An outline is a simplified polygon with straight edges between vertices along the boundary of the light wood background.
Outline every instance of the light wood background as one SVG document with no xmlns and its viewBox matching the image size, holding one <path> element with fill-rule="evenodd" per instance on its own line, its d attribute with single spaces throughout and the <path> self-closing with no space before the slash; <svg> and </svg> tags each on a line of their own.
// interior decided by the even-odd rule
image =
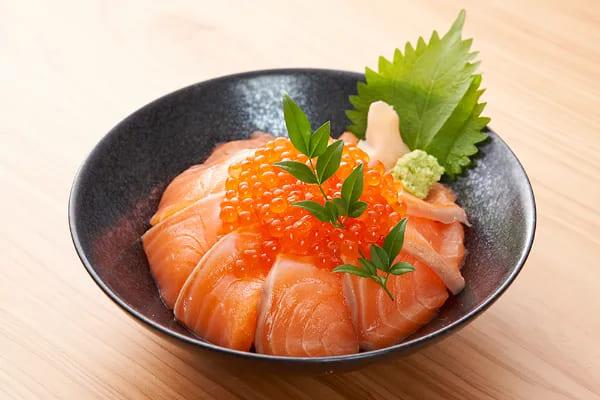
<svg viewBox="0 0 600 400">
<path fill-rule="evenodd" d="M 592 0 L 443 1 L 186 1 L 51 1 L 2 0 L 0 10 L 0 398 L 78 399 L 83 398 L 175 399 L 256 397 L 293 398 L 366 398 L 589 399 L 600 398 L 600 162 L 600 2 Z M 480 51 L 491 124 L 515 151 L 531 177 L 538 203 L 539 220 L 535 246 L 525 269 L 507 293 L 483 316 L 455 335 L 408 358 L 343 375 L 319 377 L 242 376 L 218 369 L 166 342 L 134 323 L 97 288 L 80 264 L 72 246 L 67 225 L 67 198 L 75 170 L 93 146 L 111 127 L 135 109 L 172 90 L 208 78 L 241 71 L 277 67 L 321 67 L 361 71 L 366 64 L 373 66 L 379 54 L 390 55 L 395 47 L 437 29 L 446 30 L 462 6 L 467 9 L 466 35 L 475 37 L 474 47 Z"/>
</svg>

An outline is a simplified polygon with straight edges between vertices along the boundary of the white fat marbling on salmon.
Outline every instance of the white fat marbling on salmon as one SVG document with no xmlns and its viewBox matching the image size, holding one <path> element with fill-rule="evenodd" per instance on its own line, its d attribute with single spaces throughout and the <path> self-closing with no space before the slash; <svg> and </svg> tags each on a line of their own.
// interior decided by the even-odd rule
<svg viewBox="0 0 600 400">
<path fill-rule="evenodd" d="M 341 276 L 328 270 L 320 269 L 313 265 L 311 258 L 279 255 L 276 260 L 265 282 L 265 290 L 259 313 L 255 341 L 256 350 L 261 353 L 294 356 L 324 356 L 354 353 L 358 351 L 358 344 L 342 292 Z"/>
<path fill-rule="evenodd" d="M 241 257 L 243 245 L 261 240 L 260 235 L 251 231 L 234 231 L 220 239 L 202 258 L 184 285 L 175 304 L 174 311 L 176 318 L 190 330 L 199 336 L 213 343 L 230 348 L 248 351 L 252 345 L 255 333 L 258 306 L 263 293 L 264 277 L 262 270 L 250 271 L 242 271 L 235 267 L 235 261 Z"/>
<path fill-rule="evenodd" d="M 174 214 L 206 196 L 214 192 L 224 191 L 229 165 L 241 161 L 254 154 L 255 150 L 274 137 L 265 133 L 257 132 L 249 139 L 233 141 L 218 145 L 204 163 L 192 166 L 173 179 L 164 191 L 158 208 L 150 222 L 154 225 L 169 218 Z"/>
<path fill-rule="evenodd" d="M 219 205 L 225 195 L 221 192 L 210 195 L 198 201 L 164 221 L 154 226 L 142 236 L 142 243 L 147 257 L 151 272 L 159 289 L 161 297 L 168 307 L 172 308 L 183 284 L 198 262 L 217 240 L 217 233 L 221 226 L 219 215 Z"/>
</svg>

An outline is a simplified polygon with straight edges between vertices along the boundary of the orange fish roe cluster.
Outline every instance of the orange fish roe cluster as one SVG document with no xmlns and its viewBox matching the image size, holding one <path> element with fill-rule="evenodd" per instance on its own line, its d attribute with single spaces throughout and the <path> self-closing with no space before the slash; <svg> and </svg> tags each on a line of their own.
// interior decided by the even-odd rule
<svg viewBox="0 0 600 400">
<path fill-rule="evenodd" d="M 297 151 L 287 138 L 277 138 L 256 150 L 254 155 L 229 167 L 225 197 L 221 204 L 220 216 L 223 223 L 223 234 L 241 227 L 255 225 L 260 229 L 265 240 L 258 246 L 244 250 L 244 262 L 259 265 L 270 265 L 277 253 L 282 251 L 291 254 L 316 256 L 319 266 L 329 268 L 342 264 L 342 258 L 355 259 L 359 254 L 359 250 L 368 255 L 370 243 L 380 243 L 388 232 L 404 216 L 404 210 L 397 198 L 399 184 L 386 172 L 380 161 L 370 163 L 366 153 L 354 145 L 345 144 L 339 170 L 321 186 L 329 198 L 339 197 L 343 181 L 359 163 L 364 163 L 364 189 L 360 199 L 368 204 L 366 211 L 358 218 L 342 217 L 344 228 L 336 228 L 331 224 L 320 221 L 307 211 L 291 204 L 298 201 L 311 200 L 323 203 L 324 199 L 316 184 L 305 184 L 273 164 L 279 161 L 290 160 L 297 161 L 310 165 L 308 158 Z"/>
</svg>

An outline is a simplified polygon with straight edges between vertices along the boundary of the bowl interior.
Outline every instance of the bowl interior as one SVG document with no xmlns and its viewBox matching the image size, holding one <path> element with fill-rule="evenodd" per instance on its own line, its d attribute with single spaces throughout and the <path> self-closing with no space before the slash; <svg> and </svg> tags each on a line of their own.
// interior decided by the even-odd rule
<svg viewBox="0 0 600 400">
<path fill-rule="evenodd" d="M 174 321 L 172 312 L 164 307 L 153 282 L 139 238 L 149 228 L 148 221 L 155 210 L 163 190 L 170 180 L 190 165 L 203 161 L 217 143 L 244 137 L 256 129 L 281 134 L 285 132 L 281 104 L 282 92 L 288 92 L 301 106 L 315 123 L 331 120 L 333 133 L 340 134 L 347 124 L 344 111 L 350 107 L 348 96 L 356 92 L 356 82 L 363 79 L 362 74 L 324 70 L 274 70 L 242 74 L 215 79 L 185 88 L 159 99 L 136 112 L 119 124 L 97 145 L 79 171 L 71 193 L 69 216 L 74 243 L 83 263 L 99 286 L 123 308 L 150 325 L 170 335 L 213 349 L 218 348 L 194 336 Z M 452 330 L 473 317 L 499 296 L 517 274 L 524 262 L 532 243 L 535 225 L 535 205 L 528 179 L 516 157 L 494 132 L 490 132 L 490 138 L 482 147 L 475 167 L 450 185 L 458 192 L 459 201 L 465 208 L 473 225 L 466 233 L 467 256 L 463 271 L 467 284 L 460 294 L 449 299 L 437 318 L 403 343 L 379 352 L 417 347 Z"/>
</svg>

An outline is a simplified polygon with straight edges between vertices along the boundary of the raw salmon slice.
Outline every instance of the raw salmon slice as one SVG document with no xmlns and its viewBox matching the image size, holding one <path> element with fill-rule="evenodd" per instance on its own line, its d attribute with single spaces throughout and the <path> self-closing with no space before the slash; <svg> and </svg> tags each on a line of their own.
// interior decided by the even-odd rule
<svg viewBox="0 0 600 400">
<path fill-rule="evenodd" d="M 191 331 L 201 337 L 215 344 L 238 350 L 249 351 L 254 339 L 259 302 L 262 296 L 265 273 L 263 269 L 247 270 L 236 266 L 236 261 L 239 260 L 244 249 L 255 247 L 263 240 L 257 232 L 245 231 L 235 231 L 224 236 L 204 255 L 187 280 L 176 301 L 174 311 L 175 317 Z"/>
<path fill-rule="evenodd" d="M 465 282 L 460 272 L 463 262 L 465 253 L 464 242 L 464 229 L 461 222 L 467 223 L 465 211 L 455 204 L 456 196 L 451 189 L 441 184 L 434 184 L 425 202 L 409 194 L 401 194 L 403 200 L 410 199 L 407 203 L 407 212 L 409 216 L 409 222 L 406 228 L 404 249 L 409 253 L 428 265 L 435 271 L 452 293 L 456 294 L 464 288 Z"/>
<path fill-rule="evenodd" d="M 402 252 L 395 261 L 405 261 L 410 263 L 415 267 L 415 271 L 403 275 L 389 277 L 388 288 L 395 298 L 391 300 L 381 287 L 371 280 L 349 274 L 344 274 L 344 292 L 350 307 L 354 326 L 359 338 L 360 348 L 364 350 L 372 350 L 397 344 L 417 330 L 432 319 L 449 296 L 443 282 L 439 278 L 428 266 L 406 253 Z"/>
<path fill-rule="evenodd" d="M 224 190 L 229 166 L 254 154 L 255 149 L 263 145 L 274 137 L 265 133 L 255 133 L 251 139 L 233 141 L 218 145 L 207 160 L 202 164 L 192 166 L 173 179 L 173 181 L 168 185 L 163 194 L 157 210 L 149 222 L 153 225 L 165 220 L 177 212 L 189 206 L 198 200 L 212 193 Z"/>
<path fill-rule="evenodd" d="M 251 134 L 249 139 L 236 140 L 223 143 L 217 145 L 209 157 L 205 161 L 202 165 L 210 166 L 227 160 L 235 154 L 244 149 L 255 149 L 263 146 L 268 142 L 274 139 L 274 136 L 268 133 L 259 131 L 256 131 Z"/>
<path fill-rule="evenodd" d="M 445 224 L 427 219 L 411 217 L 410 223 L 429 243 L 433 248 L 453 269 L 458 270 L 462 267 L 465 255 L 464 238 L 464 229 L 461 223 L 457 222 L 449 224 Z"/>
<path fill-rule="evenodd" d="M 204 164 L 192 166 L 176 177 L 167 187 L 161 198 L 158 209 L 149 222 L 154 225 L 166 220 L 171 216 L 212 193 L 224 191 L 228 172 L 228 167 L 233 163 L 241 160 L 253 154 L 253 150 L 246 149 L 237 153 L 226 161 L 206 166 Z"/>
<path fill-rule="evenodd" d="M 454 224 L 451 230 L 445 228 L 445 224 L 437 223 L 437 224 L 425 219 L 413 217 L 409 217 L 405 233 L 405 238 L 403 248 L 405 251 L 426 264 L 437 274 L 453 294 L 457 294 L 464 288 L 465 282 L 460 272 L 460 267 L 462 263 L 462 255 L 459 261 L 459 253 L 458 244 L 456 240 L 458 236 L 463 231 L 457 232 Z M 455 237 L 449 238 L 453 243 L 446 243 L 446 235 Z M 462 235 L 460 245 L 462 247 Z M 464 253 L 464 248 L 462 248 L 462 254 Z"/>
<path fill-rule="evenodd" d="M 358 349 L 358 342 L 343 295 L 341 275 L 316 267 L 310 257 L 289 256 L 279 254 L 266 280 L 264 298 L 262 302 L 256 331 L 255 344 L 258 353 L 291 356 L 327 356 L 356 353 Z"/>
<path fill-rule="evenodd" d="M 217 233 L 221 226 L 220 214 L 220 204 L 224 195 L 220 192 L 211 195 L 196 202 L 189 207 L 175 214 L 170 218 L 156 225 L 147 231 L 142 237 L 143 246 L 154 278 L 165 305 L 172 309 L 180 290 L 193 269 L 201 258 L 217 240 Z"/>
<path fill-rule="evenodd" d="M 447 204 L 456 202 L 457 197 L 453 190 L 444 184 L 438 183 L 433 184 L 427 197 L 426 201 L 433 204 Z"/>
<path fill-rule="evenodd" d="M 441 184 L 438 183 L 433 185 L 429 194 L 425 200 L 420 199 L 407 192 L 403 191 L 399 192 L 399 200 L 405 202 L 407 209 L 406 213 L 410 216 L 425 218 L 448 224 L 455 222 L 460 222 L 470 227 L 466 213 L 462 208 L 455 203 L 456 197 L 452 190 Z"/>
</svg>

